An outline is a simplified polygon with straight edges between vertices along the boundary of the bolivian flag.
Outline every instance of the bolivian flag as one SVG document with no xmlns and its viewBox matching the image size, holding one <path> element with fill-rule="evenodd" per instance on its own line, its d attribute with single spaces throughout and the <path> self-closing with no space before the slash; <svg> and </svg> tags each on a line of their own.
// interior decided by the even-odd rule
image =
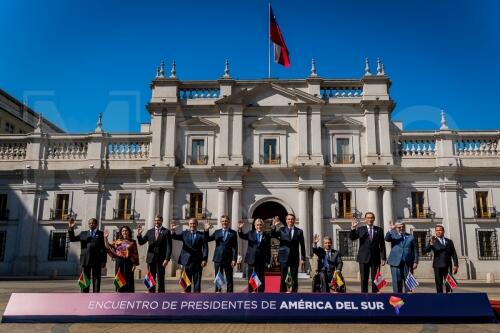
<svg viewBox="0 0 500 333">
<path fill-rule="evenodd" d="M 120 289 L 126 285 L 126 281 L 123 275 L 121 273 L 119 269 L 116 275 L 115 274 L 114 284 L 117 289 Z"/>
</svg>

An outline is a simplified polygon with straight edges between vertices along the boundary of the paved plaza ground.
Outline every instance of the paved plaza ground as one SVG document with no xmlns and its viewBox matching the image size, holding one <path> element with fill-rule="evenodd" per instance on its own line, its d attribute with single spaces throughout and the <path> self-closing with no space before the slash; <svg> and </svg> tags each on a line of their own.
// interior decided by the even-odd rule
<svg viewBox="0 0 500 333">
<path fill-rule="evenodd" d="M 270 323 L 256 324 L 215 323 L 201 324 L 156 324 L 149 323 L 101 324 L 0 324 L 0 332 L 45 332 L 58 333 L 97 332 L 116 333 L 140 332 L 144 333 L 157 332 L 176 332 L 180 333 L 199 332 L 213 332 L 220 333 L 231 332 L 244 333 L 248 332 L 277 333 L 281 332 L 294 333 L 321 332 L 325 331 L 336 332 L 398 332 L 402 333 L 425 332 L 500 332 L 500 324 L 405 324 L 392 325 L 384 324 L 365 324 L 361 322 L 357 324 L 274 324 Z M 3 314 L 11 293 L 16 292 L 78 292 L 79 290 L 76 279 L 47 280 L 33 279 L 18 279 L 14 280 L 2 279 L 0 283 L 0 314 Z M 463 281 L 456 292 L 486 292 L 490 299 L 500 300 L 500 284 L 488 284 L 472 281 Z M 430 281 L 418 281 L 422 284 L 415 292 L 434 292 L 434 284 Z M 109 277 L 102 280 L 102 292 L 114 292 L 113 280 Z M 166 286 L 167 292 L 179 292 L 180 288 L 175 279 L 169 279 Z M 310 292 L 311 285 L 309 280 L 300 280 L 299 291 L 304 292 Z M 235 292 L 242 292 L 246 287 L 246 281 L 240 279 L 235 282 Z M 353 281 L 348 281 L 348 292 L 359 292 L 359 282 Z M 202 290 L 209 292 L 213 292 L 213 283 L 207 279 L 203 281 Z M 136 283 L 137 292 L 144 292 L 147 290 L 139 279 Z M 391 292 L 391 287 L 387 286 L 383 292 Z"/>
</svg>

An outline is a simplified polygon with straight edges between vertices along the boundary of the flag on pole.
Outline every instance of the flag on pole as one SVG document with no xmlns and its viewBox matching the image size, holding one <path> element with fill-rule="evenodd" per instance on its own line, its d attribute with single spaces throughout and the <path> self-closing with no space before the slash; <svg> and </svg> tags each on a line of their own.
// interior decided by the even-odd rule
<svg viewBox="0 0 500 333">
<path fill-rule="evenodd" d="M 115 274 L 114 282 L 113 282 L 116 288 L 119 289 L 123 287 L 127 284 L 126 281 L 126 280 L 122 274 L 121 273 L 119 269 L 116 275 Z"/>
<path fill-rule="evenodd" d="M 82 272 L 79 278 L 78 282 L 81 289 L 84 289 L 90 286 L 91 283 L 89 279 L 84 272 Z"/>
<path fill-rule="evenodd" d="M 400 313 L 400 308 L 405 304 L 403 300 L 400 298 L 395 296 L 391 296 L 389 300 L 390 305 L 394 308 L 397 315 L 401 314 Z"/>
<path fill-rule="evenodd" d="M 287 287 L 288 291 L 289 290 L 293 287 L 293 282 L 294 284 L 293 278 L 291 272 L 291 271 L 289 268 L 287 275 L 285 279 L 285 283 Z"/>
<path fill-rule="evenodd" d="M 155 280 L 151 273 L 152 272 L 147 272 L 149 273 L 145 276 L 143 281 L 147 289 L 149 289 L 155 286 L 156 284 Z"/>
<path fill-rule="evenodd" d="M 255 271 L 251 274 L 251 276 L 249 280 L 249 284 L 252 288 L 254 291 L 258 289 L 262 284 L 262 283 L 259 278 Z"/>
<path fill-rule="evenodd" d="M 419 284 L 415 277 L 410 273 L 412 272 L 408 272 L 407 279 L 406 277 L 405 283 L 406 287 L 411 290 L 412 290 L 416 289 L 419 285 Z"/>
<path fill-rule="evenodd" d="M 182 271 L 180 278 L 178 282 L 181 287 L 185 290 L 187 287 L 191 285 L 191 282 L 187 275 L 185 271 Z"/>
<path fill-rule="evenodd" d="M 217 289 L 221 289 L 223 285 L 224 285 L 227 283 L 225 278 L 223 274 L 219 271 L 218 271 L 215 277 L 213 283 L 214 281 L 215 286 Z"/>
<path fill-rule="evenodd" d="M 454 289 L 456 288 L 458 284 L 456 280 L 451 273 L 448 273 L 448 274 L 445 279 L 445 283 L 449 286 L 450 289 Z"/>
<path fill-rule="evenodd" d="M 270 12 L 270 33 L 269 31 L 270 39 L 274 45 L 274 51 L 275 63 L 281 64 L 285 67 L 290 67 L 290 61 L 289 52 L 280 29 L 273 11 L 271 6 L 269 6 Z"/>
<path fill-rule="evenodd" d="M 379 291 L 384 288 L 387 284 L 387 282 L 382 276 L 379 269 L 379 271 L 377 271 L 376 275 L 375 275 L 373 283 L 376 285 Z"/>
</svg>

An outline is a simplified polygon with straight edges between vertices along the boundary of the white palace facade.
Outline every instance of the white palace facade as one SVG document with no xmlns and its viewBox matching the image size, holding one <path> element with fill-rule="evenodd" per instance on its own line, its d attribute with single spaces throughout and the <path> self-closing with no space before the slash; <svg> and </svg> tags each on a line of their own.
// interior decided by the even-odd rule
<svg viewBox="0 0 500 333">
<path fill-rule="evenodd" d="M 108 133 L 99 118 L 96 130 L 87 134 L 49 133 L 40 126 L 33 133 L 0 135 L 0 276 L 62 276 L 79 274 L 79 245 L 69 243 L 67 235 L 67 217 L 74 216 L 79 230 L 86 230 L 88 218 L 97 217 L 100 228 L 116 229 L 127 224 L 135 231 L 139 223 L 151 228 L 154 214 L 163 214 L 166 227 L 172 221 L 185 225 L 190 216 L 216 224 L 223 213 L 229 215 L 234 229 L 241 218 L 249 229 L 254 218 L 260 217 L 267 220 L 276 215 L 284 219 L 286 212 L 295 213 L 299 227 L 305 230 L 307 249 L 310 253 L 313 234 L 332 236 L 334 247 L 344 255 L 344 275 L 355 278 L 359 267 L 355 261 L 357 243 L 348 239 L 352 218 L 371 210 L 376 216 L 376 223 L 387 231 L 390 220 L 402 220 L 416 237 L 421 252 L 437 224 L 444 224 L 447 236 L 454 240 L 460 260 L 459 279 L 486 279 L 486 275 L 500 277 L 499 236 L 500 228 L 500 148 L 500 131 L 461 131 L 448 128 L 443 114 L 440 128 L 432 131 L 404 131 L 401 123 L 390 119 L 395 105 L 389 93 L 391 82 L 380 63 L 372 74 L 367 61 L 364 75 L 359 79 L 329 79 L 318 76 L 313 62 L 310 76 L 304 79 L 235 80 L 231 77 L 227 62 L 222 78 L 214 81 L 181 81 L 176 76 L 174 63 L 170 74 L 166 74 L 162 63 L 151 83 L 151 99 L 147 106 L 152 122 L 141 125 L 141 133 Z M 433 277 L 430 256 L 422 254 L 416 277 Z M 174 276 L 180 245 L 174 241 L 174 255 L 167 271 Z M 112 277 L 115 263 L 108 259 L 107 275 Z M 304 273 L 315 268 L 310 258 L 303 268 Z M 140 250 L 142 272 L 146 271 L 143 246 Z M 214 272 L 211 263 L 204 272 L 205 277 Z M 240 244 L 240 253 L 244 254 L 246 243 Z"/>
</svg>

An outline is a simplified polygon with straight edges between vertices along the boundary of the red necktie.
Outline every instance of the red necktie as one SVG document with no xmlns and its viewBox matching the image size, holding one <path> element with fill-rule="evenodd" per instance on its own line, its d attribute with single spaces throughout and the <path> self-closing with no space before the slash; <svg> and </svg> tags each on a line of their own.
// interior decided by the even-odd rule
<svg viewBox="0 0 500 333">
<path fill-rule="evenodd" d="M 155 239 L 158 240 L 160 232 L 158 228 L 156 228 L 155 231 Z"/>
</svg>

